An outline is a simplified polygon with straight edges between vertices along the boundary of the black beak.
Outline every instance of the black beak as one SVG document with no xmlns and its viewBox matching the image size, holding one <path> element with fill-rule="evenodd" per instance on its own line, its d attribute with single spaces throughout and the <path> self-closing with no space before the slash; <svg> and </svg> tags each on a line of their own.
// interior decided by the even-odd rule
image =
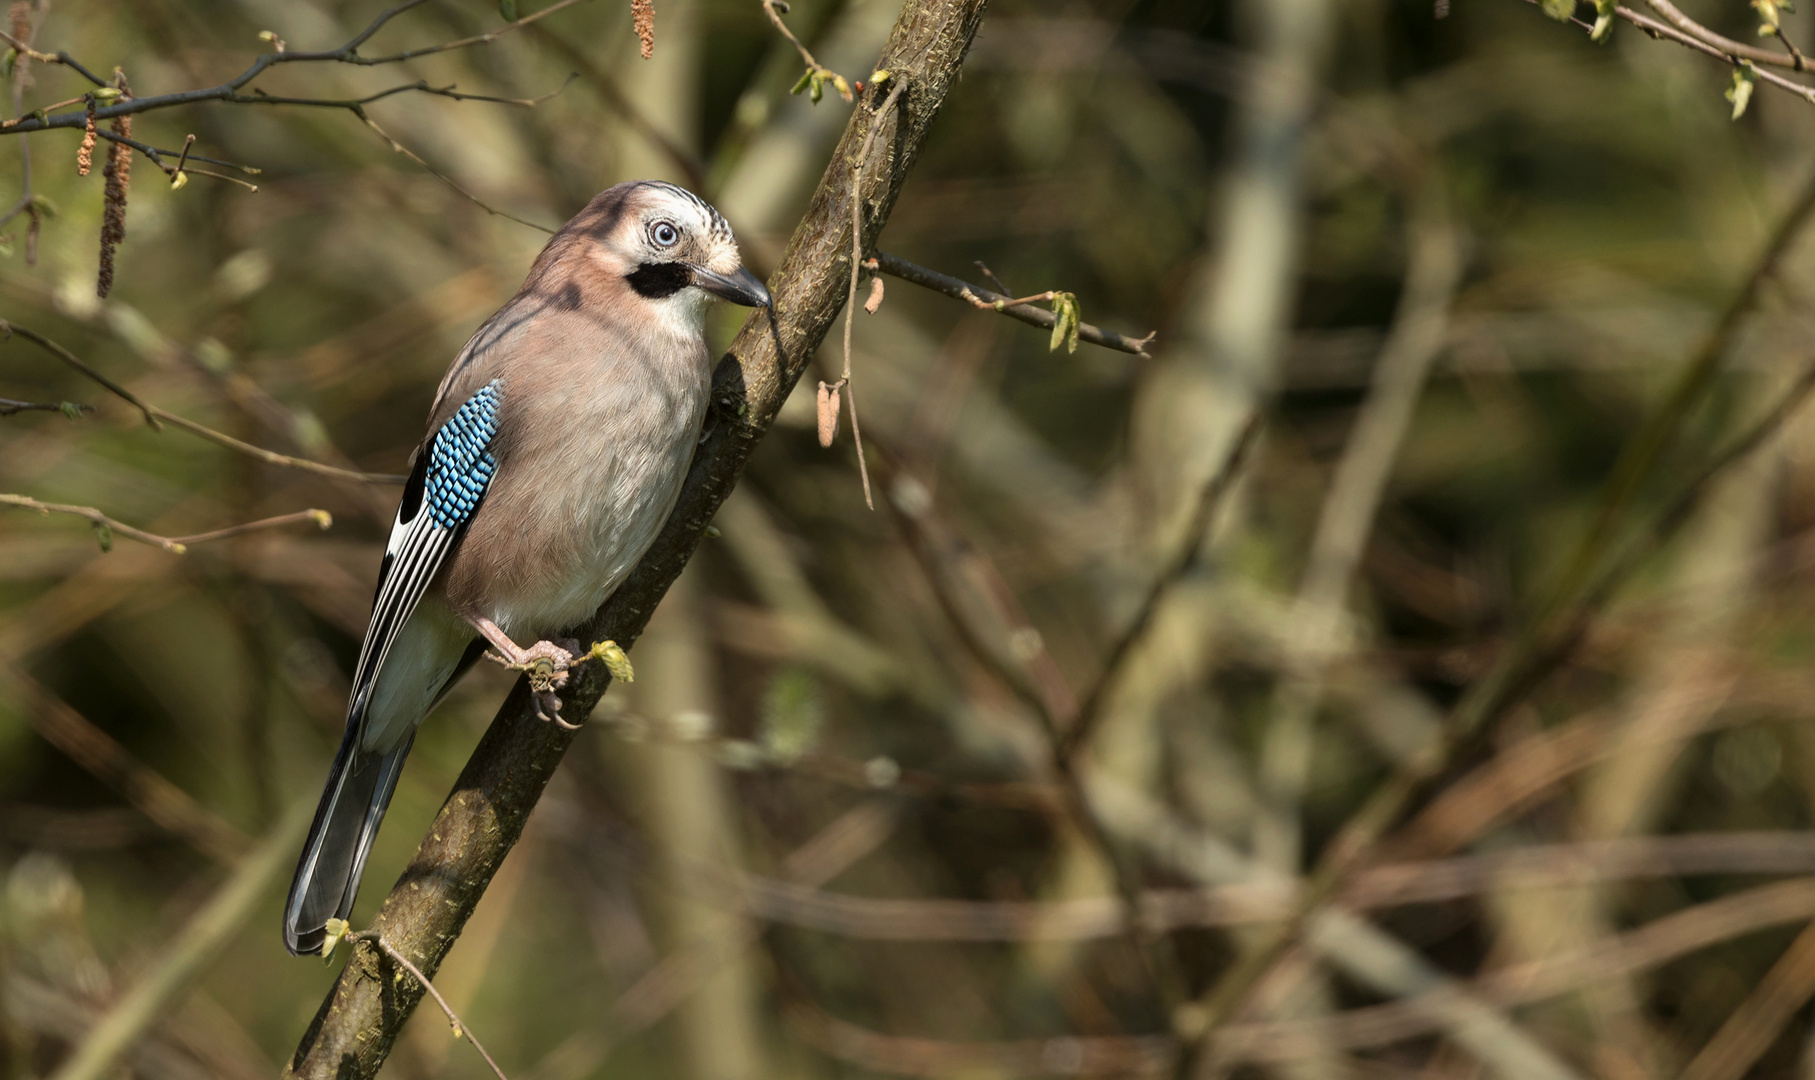
<svg viewBox="0 0 1815 1080">
<path fill-rule="evenodd" d="M 718 297 L 739 305 L 755 307 L 770 307 L 770 295 L 764 284 L 748 270 L 740 267 L 733 275 L 723 275 L 699 266 L 691 266 L 693 284 Z"/>
</svg>

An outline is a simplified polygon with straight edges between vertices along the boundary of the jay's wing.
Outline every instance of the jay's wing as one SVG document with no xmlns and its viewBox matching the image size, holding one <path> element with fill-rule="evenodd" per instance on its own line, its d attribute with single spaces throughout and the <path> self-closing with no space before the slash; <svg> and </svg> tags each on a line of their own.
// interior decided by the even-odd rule
<svg viewBox="0 0 1815 1080">
<path fill-rule="evenodd" d="M 496 379 L 476 392 L 438 429 L 415 463 L 395 519 L 380 571 L 372 615 L 358 658 L 348 716 L 351 726 L 362 721 L 378 674 L 390 649 L 427 588 L 459 542 L 485 494 L 497 462 L 488 449 L 496 432 L 501 396 L 501 386 Z"/>
<path fill-rule="evenodd" d="M 345 734 L 299 862 L 285 910 L 284 941 L 293 954 L 315 953 L 326 943 L 328 920 L 349 918 L 366 859 L 412 743 L 418 714 L 389 732 L 371 730 L 369 712 L 380 671 L 427 588 L 459 542 L 485 494 L 497 463 L 489 449 L 496 431 L 501 388 L 496 380 L 475 393 L 437 430 L 415 463 L 395 520 L 380 573 L 374 610 L 359 656 Z M 470 646 L 454 667 L 455 674 L 478 656 Z"/>
</svg>

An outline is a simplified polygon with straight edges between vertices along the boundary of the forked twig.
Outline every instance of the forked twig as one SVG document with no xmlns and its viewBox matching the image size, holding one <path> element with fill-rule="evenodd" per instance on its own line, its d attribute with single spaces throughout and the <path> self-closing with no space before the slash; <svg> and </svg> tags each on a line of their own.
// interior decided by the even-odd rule
<svg viewBox="0 0 1815 1080">
<path fill-rule="evenodd" d="M 406 971 L 424 988 L 446 1015 L 456 1038 L 465 1037 L 476 1049 L 499 1080 L 508 1080 L 507 1076 L 485 1049 L 476 1036 L 461 1020 L 457 1014 L 429 979 L 419 968 L 400 952 L 383 939 L 382 935 L 376 930 L 368 930 L 347 935 L 347 940 L 369 942 Z"/>
</svg>

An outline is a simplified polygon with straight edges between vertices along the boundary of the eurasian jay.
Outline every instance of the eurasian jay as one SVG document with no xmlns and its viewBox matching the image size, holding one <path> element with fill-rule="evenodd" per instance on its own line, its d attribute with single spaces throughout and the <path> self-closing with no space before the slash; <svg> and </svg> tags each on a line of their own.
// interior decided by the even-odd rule
<svg viewBox="0 0 1815 1080">
<path fill-rule="evenodd" d="M 520 291 L 474 333 L 442 380 L 385 549 L 371 617 L 355 668 L 345 731 L 291 887 L 284 918 L 284 944 L 296 956 L 321 952 L 330 919 L 348 919 L 366 859 L 421 721 L 488 647 L 512 665 L 550 661 L 555 686 L 564 681 L 573 653 L 547 640 L 583 623 L 606 601 L 648 549 L 677 501 L 707 408 L 712 366 L 703 323 L 711 297 L 766 308 L 770 294 L 742 264 L 731 230 L 720 214 L 694 194 L 664 182 L 622 183 L 603 192 L 553 236 L 532 266 Z M 559 699 L 546 690 L 538 695 L 538 713 L 559 723 Z"/>
</svg>

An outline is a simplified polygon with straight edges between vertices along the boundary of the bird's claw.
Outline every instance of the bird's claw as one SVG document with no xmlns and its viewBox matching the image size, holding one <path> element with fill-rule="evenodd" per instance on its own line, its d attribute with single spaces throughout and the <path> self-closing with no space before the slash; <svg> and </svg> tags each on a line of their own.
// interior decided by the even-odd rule
<svg viewBox="0 0 1815 1080">
<path fill-rule="evenodd" d="M 581 725 L 568 722 L 560 716 L 562 703 L 558 696 L 549 690 L 534 690 L 532 684 L 532 699 L 535 703 L 537 718 L 545 722 L 552 722 L 564 730 L 575 731 L 580 729 Z"/>
</svg>

